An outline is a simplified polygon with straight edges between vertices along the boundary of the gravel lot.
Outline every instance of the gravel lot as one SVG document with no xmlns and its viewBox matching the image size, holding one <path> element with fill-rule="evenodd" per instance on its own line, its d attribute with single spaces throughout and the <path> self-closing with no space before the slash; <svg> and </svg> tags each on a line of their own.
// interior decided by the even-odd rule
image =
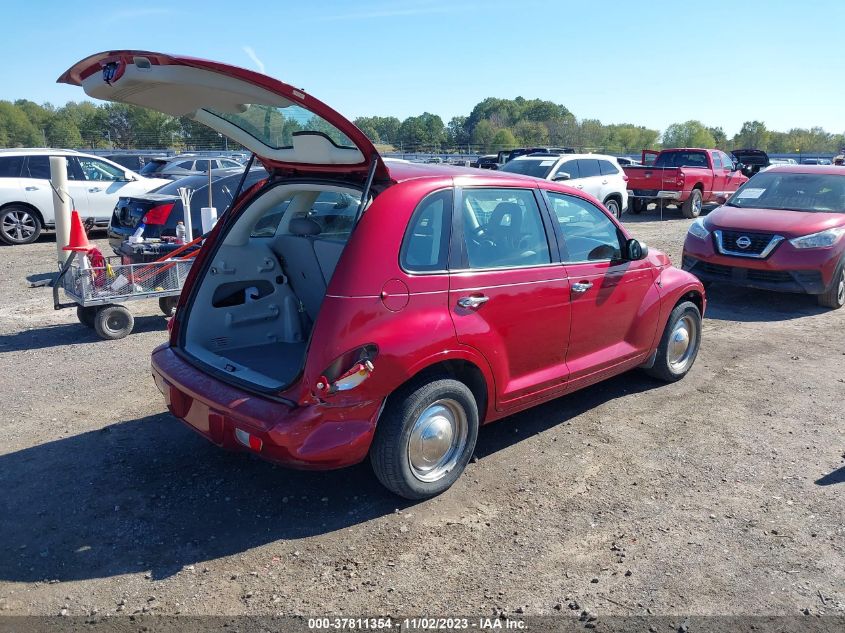
<svg viewBox="0 0 845 633">
<path fill-rule="evenodd" d="M 137 331 L 122 341 L 104 342 L 77 321 L 73 310 L 53 311 L 49 288 L 30 288 L 27 279 L 43 278 L 55 265 L 55 241 L 50 236 L 26 247 L 0 247 L 0 379 L 4 383 L 0 432 L 0 614 L 193 614 L 428 615 L 513 613 L 578 615 L 583 609 L 605 616 L 641 614 L 845 614 L 845 440 L 841 415 L 845 386 L 845 313 L 818 309 L 814 298 L 712 287 L 699 361 L 685 380 L 667 387 L 633 372 L 482 429 L 476 462 L 449 492 L 433 500 L 409 505 L 381 490 L 366 464 L 340 472 L 307 473 L 284 470 L 243 455 L 226 454 L 180 425 L 167 413 L 148 372 L 149 351 L 165 339 L 165 322 L 155 302 L 133 302 Z M 671 211 L 661 223 L 654 212 L 625 218 L 636 235 L 678 261 L 687 222 Z"/>
</svg>

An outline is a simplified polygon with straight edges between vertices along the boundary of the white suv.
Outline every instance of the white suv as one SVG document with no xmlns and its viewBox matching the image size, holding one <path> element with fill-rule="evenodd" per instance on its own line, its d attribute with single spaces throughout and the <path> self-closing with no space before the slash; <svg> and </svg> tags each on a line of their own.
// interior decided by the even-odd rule
<svg viewBox="0 0 845 633">
<path fill-rule="evenodd" d="M 0 242 L 13 245 L 30 243 L 36 240 L 44 228 L 51 229 L 55 227 L 49 156 L 63 156 L 67 158 L 68 186 L 73 206 L 83 219 L 92 218 L 96 225 L 107 226 L 119 197 L 145 193 L 172 181 L 165 179 L 147 178 L 104 158 L 68 150 L 20 148 L 0 151 Z"/>
<path fill-rule="evenodd" d="M 627 178 L 615 157 L 601 154 L 541 154 L 537 153 L 517 157 L 498 168 L 502 171 L 521 174 L 548 180 L 563 181 L 568 185 L 584 191 L 603 203 L 608 210 L 618 219 L 628 206 Z"/>
</svg>

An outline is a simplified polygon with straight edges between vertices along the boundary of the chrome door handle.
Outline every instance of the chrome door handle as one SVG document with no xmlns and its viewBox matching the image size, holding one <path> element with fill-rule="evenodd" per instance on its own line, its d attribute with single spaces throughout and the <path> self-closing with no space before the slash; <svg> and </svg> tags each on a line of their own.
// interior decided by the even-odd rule
<svg viewBox="0 0 845 633">
<path fill-rule="evenodd" d="M 38 190 L 38 187 L 32 186 L 28 186 L 24 189 L 27 191 L 34 191 Z"/>
<path fill-rule="evenodd" d="M 581 293 L 585 292 L 591 288 L 592 288 L 593 284 L 592 282 L 577 282 L 572 284 L 571 288 L 573 292 L 577 293 Z"/>
<path fill-rule="evenodd" d="M 463 308 L 470 309 L 478 308 L 483 304 L 489 301 L 489 297 L 483 295 L 479 296 L 475 296 L 465 297 L 460 298 L 457 302 L 458 306 Z"/>
<path fill-rule="evenodd" d="M 90 192 L 98 192 L 102 191 L 102 189 L 98 187 L 94 187 L 87 190 Z"/>
</svg>

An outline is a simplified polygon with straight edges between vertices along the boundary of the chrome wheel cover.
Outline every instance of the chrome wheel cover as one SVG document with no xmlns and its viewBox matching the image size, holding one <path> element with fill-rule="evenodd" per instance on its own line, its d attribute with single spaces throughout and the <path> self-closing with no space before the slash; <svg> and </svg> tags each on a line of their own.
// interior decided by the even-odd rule
<svg viewBox="0 0 845 633">
<path fill-rule="evenodd" d="M 436 401 L 424 409 L 414 422 L 408 441 L 408 460 L 411 471 L 416 478 L 424 482 L 434 482 L 439 480 L 451 471 L 456 465 L 466 447 L 468 435 L 468 423 L 466 414 L 463 408 L 457 401 L 447 398 Z"/>
<path fill-rule="evenodd" d="M 685 315 L 676 322 L 669 337 L 667 349 L 667 359 L 670 369 L 677 374 L 684 372 L 690 364 L 697 349 L 698 341 L 698 332 L 694 318 L 689 315 Z"/>
</svg>

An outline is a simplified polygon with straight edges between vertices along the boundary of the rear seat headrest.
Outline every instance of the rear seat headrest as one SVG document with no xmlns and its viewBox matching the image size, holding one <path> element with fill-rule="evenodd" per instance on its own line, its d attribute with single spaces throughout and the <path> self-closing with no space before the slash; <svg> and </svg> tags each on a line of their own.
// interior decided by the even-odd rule
<svg viewBox="0 0 845 633">
<path fill-rule="evenodd" d="M 301 236 L 310 236 L 319 234 L 321 231 L 321 226 L 313 219 L 305 217 L 299 218 L 292 218 L 289 224 L 289 232 L 294 235 Z"/>
</svg>

